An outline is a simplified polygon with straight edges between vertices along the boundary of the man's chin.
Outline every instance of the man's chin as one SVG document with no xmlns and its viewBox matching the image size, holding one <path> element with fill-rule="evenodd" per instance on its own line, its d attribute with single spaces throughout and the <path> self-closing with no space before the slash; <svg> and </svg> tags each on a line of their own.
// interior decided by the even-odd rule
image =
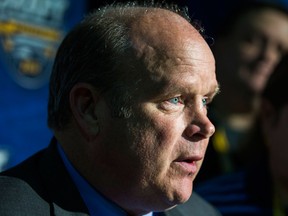
<svg viewBox="0 0 288 216">
<path fill-rule="evenodd" d="M 186 188 L 180 192 L 179 192 L 175 194 L 174 193 L 173 201 L 170 203 L 174 206 L 176 205 L 186 203 L 184 202 L 188 201 L 192 194 L 192 188 L 191 186 L 188 188 Z"/>
<path fill-rule="evenodd" d="M 166 211 L 164 212 L 172 210 L 179 205 L 186 203 L 189 199 L 191 197 L 192 193 L 190 193 L 190 196 L 181 196 L 181 200 L 179 196 L 176 200 L 175 198 L 173 202 L 174 204 L 172 205 L 171 203 L 171 206 L 166 208 L 164 211 Z"/>
</svg>

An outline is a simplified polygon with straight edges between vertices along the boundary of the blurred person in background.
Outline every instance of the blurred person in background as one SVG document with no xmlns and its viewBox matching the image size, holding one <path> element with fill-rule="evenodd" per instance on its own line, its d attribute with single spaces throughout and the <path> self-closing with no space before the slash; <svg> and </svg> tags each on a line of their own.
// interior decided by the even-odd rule
<svg viewBox="0 0 288 216">
<path fill-rule="evenodd" d="M 235 155 L 245 140 L 255 120 L 259 107 L 258 98 L 265 86 L 266 82 L 281 58 L 288 50 L 288 14 L 287 9 L 277 4 L 263 2 L 245 1 L 241 2 L 236 9 L 230 11 L 224 21 L 217 25 L 218 27 L 215 38 L 215 42 L 211 47 L 216 60 L 216 71 L 221 88 L 221 94 L 215 99 L 210 107 L 209 115 L 217 130 L 210 140 L 210 143 L 207 150 L 206 159 L 196 181 L 199 182 L 221 174 L 233 171 L 241 168 L 241 164 L 235 159 Z"/>
<path fill-rule="evenodd" d="M 285 55 L 275 69 L 261 93 L 260 100 L 260 108 L 255 122 L 253 127 L 250 131 L 247 141 L 238 152 L 239 160 L 242 160 L 243 167 L 242 171 L 235 172 L 213 178 L 196 186 L 195 191 L 197 192 L 219 209 L 224 216 L 288 216 L 288 210 L 288 135 L 288 97 L 286 89 L 288 81 L 288 55 Z"/>
</svg>

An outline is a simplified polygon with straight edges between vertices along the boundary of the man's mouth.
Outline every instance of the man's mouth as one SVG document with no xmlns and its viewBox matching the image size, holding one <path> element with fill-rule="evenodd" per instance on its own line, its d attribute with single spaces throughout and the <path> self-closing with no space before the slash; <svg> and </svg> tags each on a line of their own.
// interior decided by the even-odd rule
<svg viewBox="0 0 288 216">
<path fill-rule="evenodd" d="M 201 157 L 188 157 L 186 158 L 182 158 L 181 160 L 181 158 L 174 161 L 174 163 L 176 163 L 180 168 L 182 170 L 189 175 L 193 175 L 197 173 L 198 167 L 197 163 L 195 163 L 203 158 Z"/>
</svg>

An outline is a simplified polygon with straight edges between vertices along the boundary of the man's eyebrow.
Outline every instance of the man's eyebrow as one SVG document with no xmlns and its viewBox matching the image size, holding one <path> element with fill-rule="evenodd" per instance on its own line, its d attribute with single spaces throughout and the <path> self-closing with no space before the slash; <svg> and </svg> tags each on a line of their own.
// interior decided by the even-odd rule
<svg viewBox="0 0 288 216">
<path fill-rule="evenodd" d="M 158 88 L 158 92 L 160 97 L 168 97 L 174 94 L 176 94 L 182 92 L 182 93 L 184 92 L 188 93 L 191 92 L 188 88 L 181 86 L 175 86 L 170 83 L 167 85 L 162 85 L 161 88 Z M 220 84 L 218 83 L 213 87 L 211 87 L 211 91 L 207 94 L 211 100 L 218 94 L 220 93 Z"/>
<path fill-rule="evenodd" d="M 220 84 L 218 83 L 213 92 L 211 96 L 213 98 L 218 94 L 221 92 L 220 89 Z"/>
</svg>

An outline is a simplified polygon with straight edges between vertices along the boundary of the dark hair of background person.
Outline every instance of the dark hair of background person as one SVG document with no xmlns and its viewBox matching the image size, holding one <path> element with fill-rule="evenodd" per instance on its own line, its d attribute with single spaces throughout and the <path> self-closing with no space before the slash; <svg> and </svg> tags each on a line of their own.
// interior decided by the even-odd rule
<svg viewBox="0 0 288 216">
<path fill-rule="evenodd" d="M 288 16 L 288 9 L 282 5 L 278 2 L 271 2 L 255 0 L 246 0 L 242 1 L 238 1 L 233 8 L 232 6 L 231 9 L 227 11 L 225 15 L 220 19 L 215 21 L 215 26 L 213 30 L 215 35 L 214 37 L 216 38 L 231 34 L 231 32 L 233 32 L 235 26 L 238 26 L 237 23 L 244 15 L 258 10 L 262 10 L 266 8 L 269 9 L 273 9 L 282 13 Z"/>
</svg>

